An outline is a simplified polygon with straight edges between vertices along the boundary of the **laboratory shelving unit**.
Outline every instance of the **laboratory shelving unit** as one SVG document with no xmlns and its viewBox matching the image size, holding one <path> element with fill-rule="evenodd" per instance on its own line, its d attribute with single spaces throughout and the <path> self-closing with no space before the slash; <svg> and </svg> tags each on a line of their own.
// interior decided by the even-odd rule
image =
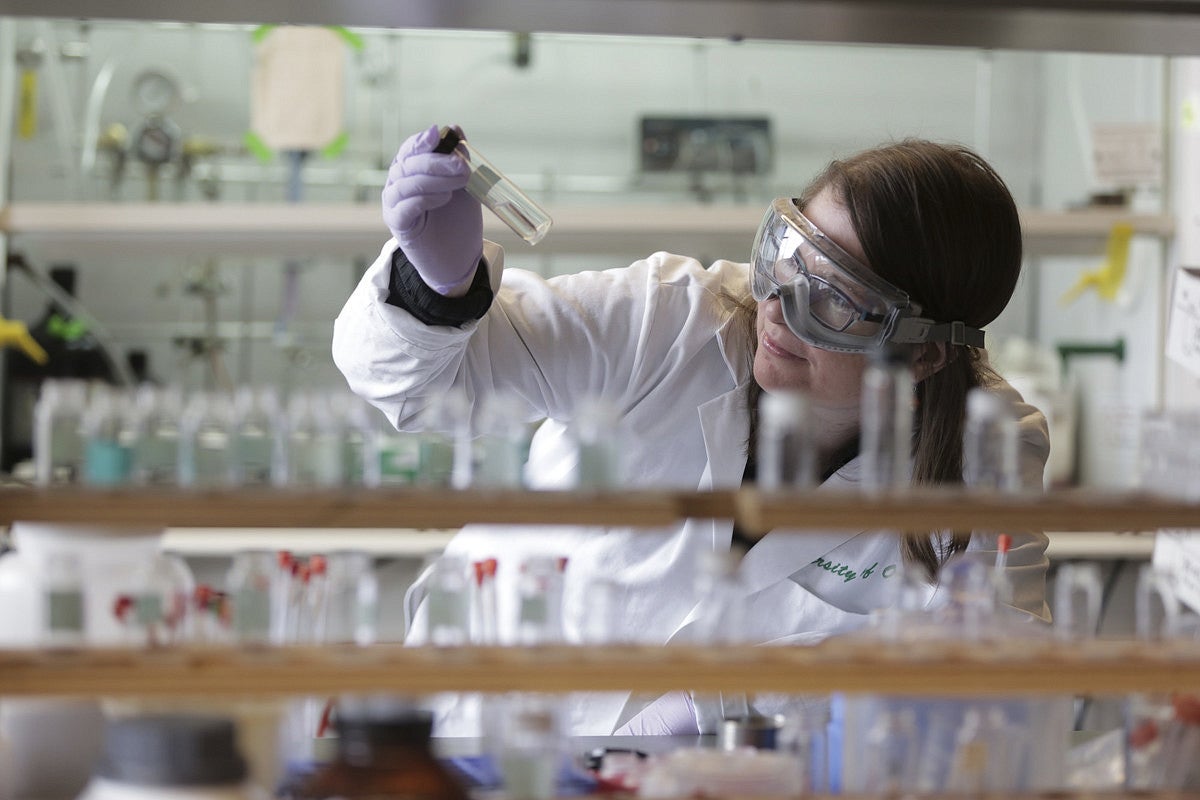
<svg viewBox="0 0 1200 800">
<path fill-rule="evenodd" d="M 389 690 L 398 692 L 631 690 L 662 691 L 684 687 L 700 691 L 747 690 L 790 692 L 862 691 L 946 695 L 1044 694 L 1200 690 L 1200 642 L 1151 644 L 1131 641 L 1059 642 L 1048 636 L 1010 643 L 981 637 L 975 640 L 910 643 L 891 647 L 886 640 L 846 637 L 811 647 L 656 647 L 621 645 L 516 648 L 306 647 L 230 647 L 0 652 L 0 693 L 10 695 L 110 695 L 155 696 L 291 694 Z M 0 492 L 0 523 L 23 521 L 135 527 L 180 525 L 218 529 L 234 523 L 268 530 L 277 526 L 447 528 L 469 523 L 619 525 L 651 530 L 684 517 L 735 519 L 753 535 L 780 528 L 802 537 L 808 529 L 880 528 L 906 530 L 959 527 L 976 529 L 1149 532 L 1162 528 L 1200 528 L 1200 504 L 1141 493 L 1052 492 L 1044 494 L 980 494 L 958 489 L 931 489 L 884 495 L 843 492 L 761 492 L 751 489 L 705 492 L 544 492 L 425 489 L 282 491 L 11 489 Z"/>
</svg>

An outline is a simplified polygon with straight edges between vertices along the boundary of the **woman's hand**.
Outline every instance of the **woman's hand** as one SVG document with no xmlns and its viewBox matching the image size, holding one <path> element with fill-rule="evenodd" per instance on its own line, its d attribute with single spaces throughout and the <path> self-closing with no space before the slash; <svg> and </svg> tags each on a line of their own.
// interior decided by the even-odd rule
<svg viewBox="0 0 1200 800">
<path fill-rule="evenodd" d="M 459 155 L 434 152 L 440 139 L 438 128 L 434 126 L 406 138 L 392 163 L 382 195 L 383 219 L 406 256 L 428 286 L 443 295 L 465 294 L 482 255 L 482 208 L 479 202 L 464 190 L 471 174 L 467 164 Z"/>
</svg>

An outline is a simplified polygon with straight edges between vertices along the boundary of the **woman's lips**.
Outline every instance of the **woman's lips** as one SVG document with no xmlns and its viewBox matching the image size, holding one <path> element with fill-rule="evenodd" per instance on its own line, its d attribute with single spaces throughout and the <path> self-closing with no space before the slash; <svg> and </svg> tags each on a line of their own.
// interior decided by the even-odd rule
<svg viewBox="0 0 1200 800">
<path fill-rule="evenodd" d="M 785 349 L 780 345 L 768 334 L 764 333 L 762 337 L 762 346 L 773 354 L 781 358 L 793 360 L 803 360 L 803 357 Z"/>
</svg>

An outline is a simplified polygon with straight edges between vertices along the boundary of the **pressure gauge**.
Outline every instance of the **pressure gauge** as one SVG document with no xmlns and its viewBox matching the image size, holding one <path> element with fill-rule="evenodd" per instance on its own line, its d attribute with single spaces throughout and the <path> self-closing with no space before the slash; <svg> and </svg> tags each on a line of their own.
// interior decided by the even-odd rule
<svg viewBox="0 0 1200 800">
<path fill-rule="evenodd" d="M 181 95 L 179 86 L 173 78 L 161 72 L 153 70 L 146 70 L 137 75 L 133 84 L 133 99 L 139 113 L 146 115 L 162 115 L 175 104 Z"/>
</svg>

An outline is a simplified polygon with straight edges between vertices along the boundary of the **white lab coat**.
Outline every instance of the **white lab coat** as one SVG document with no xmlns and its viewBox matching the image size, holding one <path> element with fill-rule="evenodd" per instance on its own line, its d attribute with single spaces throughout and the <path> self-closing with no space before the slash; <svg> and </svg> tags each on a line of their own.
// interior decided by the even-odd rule
<svg viewBox="0 0 1200 800">
<path fill-rule="evenodd" d="M 569 472 L 567 449 L 559 446 L 579 400 L 602 392 L 620 406 L 627 478 L 632 486 L 705 490 L 738 487 L 744 473 L 749 425 L 746 404 L 752 332 L 734 314 L 736 303 L 748 296 L 747 265 L 721 260 L 706 268 L 696 260 L 661 252 L 624 268 L 545 279 L 526 270 L 503 271 L 503 250 L 488 242 L 484 250 L 496 299 L 484 318 L 458 328 L 427 326 L 386 301 L 394 242 L 389 242 L 349 299 L 335 324 L 332 355 L 354 391 L 378 406 L 399 429 L 413 426 L 423 398 L 457 385 L 474 399 L 500 389 L 515 392 L 525 401 L 528 421 L 546 418 L 535 437 L 528 474 L 538 487 L 553 487 Z M 502 636 L 511 635 L 517 570 L 523 555 L 534 552 L 568 555 L 564 612 L 568 637 L 578 638 L 597 592 L 617 601 L 624 639 L 652 643 L 690 640 L 705 609 L 694 596 L 697 560 L 704 552 L 729 550 L 732 531 L 730 520 L 691 519 L 654 531 L 617 528 L 469 526 L 453 539 L 447 550 L 473 558 L 497 557 Z M 761 643 L 811 642 L 859 627 L 890 593 L 901 562 L 897 537 L 887 532 L 841 530 L 797 535 L 775 530 L 758 542 L 744 557 L 740 575 L 745 596 L 745 640 Z M 599 693 L 573 696 L 567 723 L 575 735 L 657 731 L 659 723 L 640 724 L 636 715 L 654 698 Z M 1015 533 L 1009 561 L 1016 606 L 1044 618 L 1045 536 Z M 1045 418 L 1004 384 L 1020 412 L 1022 481 L 1026 487 L 1040 488 L 1049 446 Z M 825 482 L 819 490 L 853 489 L 860 476 L 856 458 Z M 994 533 L 973 536 L 968 555 L 991 564 L 997 551 Z M 711 726 L 712 711 L 695 711 L 700 729 Z M 424 617 L 418 612 L 411 639 L 424 636 Z"/>
</svg>

